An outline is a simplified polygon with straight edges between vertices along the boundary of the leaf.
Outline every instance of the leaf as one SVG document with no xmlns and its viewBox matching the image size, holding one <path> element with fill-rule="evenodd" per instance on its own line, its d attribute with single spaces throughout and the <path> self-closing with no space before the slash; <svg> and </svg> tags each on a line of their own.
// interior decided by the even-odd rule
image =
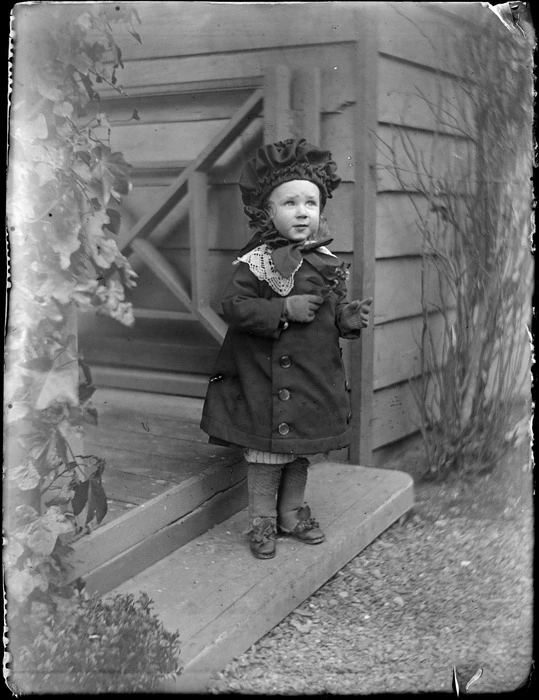
<svg viewBox="0 0 539 700">
<path fill-rule="evenodd" d="M 37 410 L 42 410 L 57 402 L 65 401 L 72 405 L 78 405 L 78 384 L 74 379 L 72 365 L 68 365 L 51 371 L 47 374 L 46 378 L 36 401 L 35 406 Z"/>
<path fill-rule="evenodd" d="M 109 218 L 109 223 L 104 224 L 104 228 L 109 229 L 112 233 L 116 234 L 119 232 L 121 223 L 121 216 L 120 212 L 115 209 L 109 208 L 105 210 Z"/>
<path fill-rule="evenodd" d="M 85 507 L 88 501 L 89 481 L 85 479 L 85 481 L 75 484 L 73 488 L 74 494 L 72 502 L 72 506 L 73 512 L 75 516 L 79 515 Z"/>
<path fill-rule="evenodd" d="M 85 524 L 87 525 L 93 520 L 94 516 L 98 525 L 102 521 L 106 514 L 108 509 L 106 495 L 102 486 L 100 479 L 91 477 L 88 482 L 89 483 L 88 500 L 88 510 Z"/>
<path fill-rule="evenodd" d="M 19 601 L 27 600 L 30 594 L 37 588 L 43 591 L 48 590 L 48 580 L 40 573 L 37 575 L 26 569 L 23 570 L 15 569 L 10 572 L 7 585 L 9 595 Z"/>
<path fill-rule="evenodd" d="M 33 522 L 28 531 L 27 544 L 32 551 L 41 556 L 47 556 L 51 554 L 55 547 L 58 536 L 72 530 L 72 526 L 61 512 L 58 506 L 50 506 L 43 515 Z"/>
<path fill-rule="evenodd" d="M 17 466 L 8 470 L 8 477 L 11 481 L 15 482 L 17 487 L 21 490 L 31 490 L 36 488 L 40 482 L 40 475 L 33 461 L 29 459 Z"/>
</svg>

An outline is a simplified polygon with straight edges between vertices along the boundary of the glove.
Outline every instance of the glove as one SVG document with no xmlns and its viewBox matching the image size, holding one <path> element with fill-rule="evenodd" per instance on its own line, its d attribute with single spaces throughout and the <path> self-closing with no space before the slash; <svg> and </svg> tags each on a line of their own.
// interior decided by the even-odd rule
<svg viewBox="0 0 539 700">
<path fill-rule="evenodd" d="M 304 294 L 302 295 L 296 295 L 285 298 L 284 302 L 285 314 L 287 320 L 302 323 L 312 322 L 315 317 L 315 312 L 324 301 L 323 297 L 312 294 Z"/>
<path fill-rule="evenodd" d="M 357 300 L 348 303 L 343 309 L 341 315 L 341 323 L 349 330 L 359 330 L 368 326 L 370 307 L 372 303 L 372 297 L 361 301 Z"/>
</svg>

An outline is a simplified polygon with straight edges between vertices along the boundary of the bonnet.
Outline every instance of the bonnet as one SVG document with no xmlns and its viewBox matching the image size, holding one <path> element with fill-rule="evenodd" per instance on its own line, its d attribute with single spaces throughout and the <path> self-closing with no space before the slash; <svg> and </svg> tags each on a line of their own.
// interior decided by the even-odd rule
<svg viewBox="0 0 539 700">
<path fill-rule="evenodd" d="M 321 207 L 323 208 L 328 198 L 332 197 L 332 192 L 342 180 L 336 173 L 337 165 L 332 159 L 331 153 L 306 142 L 304 138 L 282 140 L 281 141 L 260 147 L 254 159 L 248 162 L 244 168 L 239 181 L 239 185 L 243 202 L 246 207 L 261 208 L 271 191 L 282 183 L 294 180 L 307 180 L 317 185 L 321 194 Z"/>
</svg>

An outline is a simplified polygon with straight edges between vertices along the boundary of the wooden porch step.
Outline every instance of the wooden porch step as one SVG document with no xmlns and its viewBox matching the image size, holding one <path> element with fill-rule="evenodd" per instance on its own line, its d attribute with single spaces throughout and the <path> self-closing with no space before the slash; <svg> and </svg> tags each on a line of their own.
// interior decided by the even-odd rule
<svg viewBox="0 0 539 700">
<path fill-rule="evenodd" d="M 86 328 L 83 323 L 79 329 L 79 344 L 85 360 L 90 366 L 125 367 L 171 372 L 192 373 L 209 376 L 212 370 L 219 348 L 219 343 L 196 321 L 174 321 L 158 319 L 138 319 L 133 328 L 124 327 L 109 318 L 99 318 L 94 327 Z"/>
<path fill-rule="evenodd" d="M 277 555 L 273 560 L 262 561 L 254 559 L 249 551 L 246 535 L 248 524 L 246 510 L 235 514 L 116 588 L 112 593 L 147 593 L 154 602 L 154 609 L 171 631 L 180 630 L 184 672 L 177 681 L 162 689 L 168 692 L 204 692 L 212 675 L 255 642 L 329 579 L 413 505 L 413 483 L 409 475 L 401 472 L 362 467 L 335 462 L 321 462 L 311 467 L 307 498 L 326 535 L 326 542 L 317 546 L 306 546 L 290 538 L 280 537 L 277 542 Z"/>
<path fill-rule="evenodd" d="M 139 573 L 246 506 L 247 500 L 246 471 L 247 465 L 239 454 L 236 460 L 228 460 L 227 464 L 215 463 L 150 500 L 123 514 L 74 543 L 73 568 L 70 579 L 83 578 L 89 593 L 98 592 L 103 594 Z"/>
</svg>

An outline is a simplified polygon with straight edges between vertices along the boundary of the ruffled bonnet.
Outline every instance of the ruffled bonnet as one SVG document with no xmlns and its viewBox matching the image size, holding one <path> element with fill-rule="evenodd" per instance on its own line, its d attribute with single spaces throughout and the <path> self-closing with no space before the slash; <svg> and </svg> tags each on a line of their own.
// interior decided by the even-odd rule
<svg viewBox="0 0 539 700">
<path fill-rule="evenodd" d="M 296 180 L 307 180 L 317 185 L 321 193 L 321 204 L 323 209 L 327 199 L 332 197 L 332 191 L 341 183 L 341 178 L 336 174 L 337 164 L 333 161 L 331 153 L 306 142 L 304 138 L 290 139 L 266 145 L 259 148 L 255 157 L 245 165 L 239 183 L 243 202 L 246 207 L 261 208 L 272 190 L 285 182 Z"/>
</svg>

